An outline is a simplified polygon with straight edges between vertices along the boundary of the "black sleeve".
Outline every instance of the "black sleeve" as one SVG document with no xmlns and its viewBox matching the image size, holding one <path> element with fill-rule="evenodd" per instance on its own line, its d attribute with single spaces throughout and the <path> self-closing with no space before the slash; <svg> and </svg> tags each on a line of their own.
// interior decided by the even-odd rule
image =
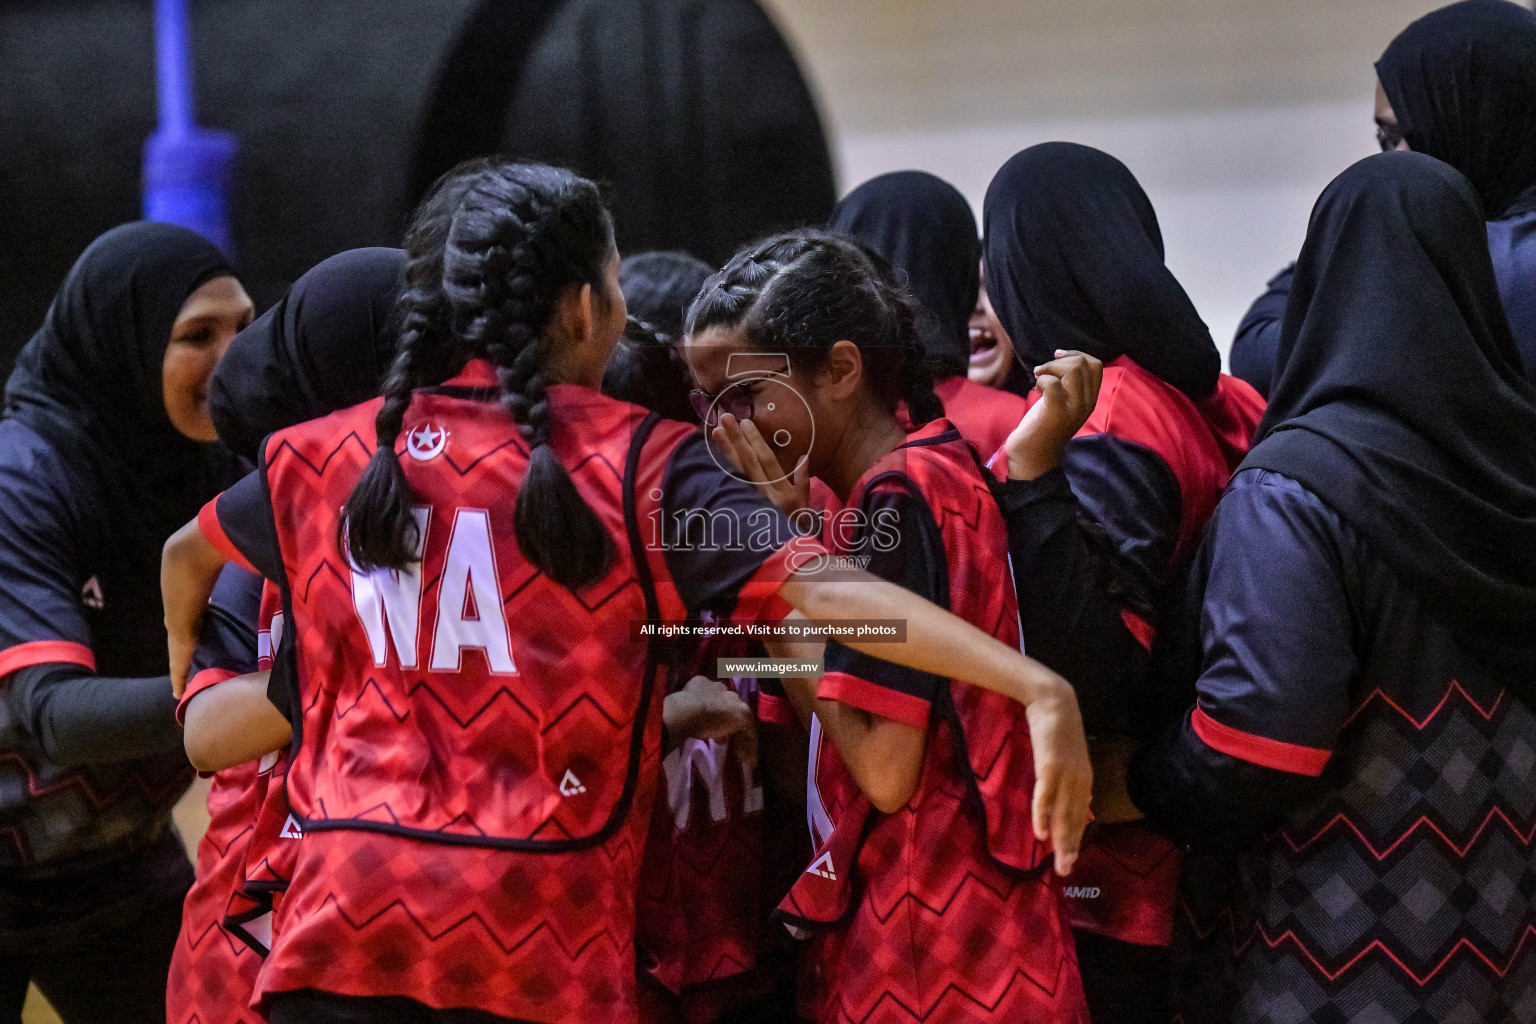
<svg viewBox="0 0 1536 1024">
<path fill-rule="evenodd" d="M 1181 490 L 1170 466 L 1148 447 L 1107 434 L 1097 434 L 1072 439 L 1066 449 L 1062 464 L 1073 491 L 1087 516 L 1102 527 L 1118 551 L 1117 582 L 1126 589 L 1126 603 L 1147 618 L 1158 608 L 1163 590 L 1168 582 L 1169 565 L 1178 542 L 1182 504 Z"/>
<path fill-rule="evenodd" d="M 865 528 L 845 553 L 869 559 L 866 572 L 906 588 L 926 600 L 947 608 L 948 568 L 945 563 L 942 535 L 925 501 L 904 491 L 880 490 L 865 496 L 861 506 Z M 929 709 L 944 681 L 940 677 L 881 660 L 833 641 L 827 642 L 821 696 L 921 728 L 927 722 Z"/>
<path fill-rule="evenodd" d="M 776 572 L 784 547 L 798 536 L 790 519 L 747 482 L 725 472 L 700 432 L 681 443 L 671 455 L 664 475 L 660 508 L 663 551 L 668 570 L 689 613 L 706 610 L 723 615 L 740 614 L 736 600 L 750 581 Z"/>
<path fill-rule="evenodd" d="M 206 508 L 198 517 L 206 538 L 235 562 L 275 582 L 283 580 L 281 554 L 277 546 L 272 507 L 259 470 L 249 474 L 220 494 L 211 504 L 214 511 L 210 517 Z"/>
<path fill-rule="evenodd" d="M 1026 653 L 1062 675 L 1075 687 L 1087 730 L 1094 732 L 1127 727 L 1122 721 L 1149 655 L 1122 618 L 1123 596 L 1116 582 L 1118 558 L 1105 532 L 1083 512 L 1063 470 L 1058 468 L 1034 480 L 1007 480 L 995 488 L 1008 531 L 1010 559 Z"/>
<path fill-rule="evenodd" d="M 52 761 L 66 767 L 133 759 L 180 749 L 183 742 L 169 677 L 112 678 L 93 675 L 76 665 L 42 664 L 25 667 L 11 674 L 5 695 L 8 709 Z"/>
<path fill-rule="evenodd" d="M 1229 358 L 1232 374 L 1250 384 L 1267 399 L 1274 382 L 1280 336 L 1294 271 L 1293 263 L 1270 281 L 1266 293 L 1256 300 L 1240 323 L 1231 348 Z"/>
<path fill-rule="evenodd" d="M 1132 760 L 1128 782 L 1132 799 L 1152 823 L 1193 848 L 1242 847 L 1318 787 L 1349 711 L 1349 691 L 1361 667 L 1354 646 L 1355 543 L 1337 515 L 1297 484 L 1279 477 L 1241 474 L 1223 499 L 1196 563 L 1204 582 L 1199 629 L 1201 653 L 1195 703 L 1159 739 L 1143 747 Z"/>
<path fill-rule="evenodd" d="M 1170 728 L 1158 741 L 1142 748 L 1132 757 L 1129 780 L 1131 800 L 1155 826 L 1191 849 L 1204 852 L 1233 852 L 1245 848 L 1317 788 L 1316 779 L 1256 764 L 1214 749 L 1196 740 L 1187 718 Z"/>
<path fill-rule="evenodd" d="M 222 571 L 206 610 L 198 646 L 194 652 L 192 663 L 192 675 L 211 669 L 220 669 L 243 675 L 255 671 L 257 666 L 256 636 L 262 588 L 261 577 L 231 563 Z"/>
</svg>

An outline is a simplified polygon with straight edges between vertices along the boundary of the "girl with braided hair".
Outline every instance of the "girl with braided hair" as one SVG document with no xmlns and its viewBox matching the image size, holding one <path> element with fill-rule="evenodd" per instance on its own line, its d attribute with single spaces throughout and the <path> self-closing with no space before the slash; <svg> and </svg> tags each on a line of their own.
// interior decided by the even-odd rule
<svg viewBox="0 0 1536 1024">
<path fill-rule="evenodd" d="M 182 679 L 211 582 L 228 561 L 247 563 L 281 590 L 293 658 L 273 665 L 286 673 L 295 742 L 285 783 L 294 820 L 304 836 L 256 995 L 274 1021 L 635 1021 L 635 877 L 659 778 L 664 647 L 653 624 L 708 613 L 737 622 L 776 624 L 794 608 L 807 619 L 906 619 L 906 638 L 893 643 L 849 640 L 855 650 L 929 672 L 944 669 L 1020 703 L 1042 767 L 1026 826 L 1069 866 L 1086 816 L 1089 770 L 1079 714 L 1067 683 L 1009 647 L 907 591 L 864 573 L 830 571 L 828 553 L 747 483 L 724 472 L 696 427 L 664 422 L 597 390 L 626 320 L 610 218 L 593 183 L 551 166 L 492 162 L 467 175 L 459 201 L 446 205 L 440 306 L 412 275 L 430 255 L 412 249 L 396 359 L 379 399 L 276 433 L 261 446 L 258 472 L 223 493 L 166 546 L 163 570 L 174 679 Z"/>
<path fill-rule="evenodd" d="M 787 696 L 812 726 L 808 821 L 818 850 L 778 912 L 795 929 L 818 932 L 801 993 L 809 1013 L 821 1022 L 1087 1021 L 1070 932 L 1049 872 L 1052 850 L 1029 826 L 1027 801 L 1043 762 L 1023 708 L 972 685 L 946 665 L 899 667 L 829 639 L 823 679 L 790 681 Z M 944 416 L 918 334 L 916 306 L 877 256 L 851 240 L 818 231 L 773 237 L 739 254 L 707 284 L 689 312 L 686 352 L 700 390 L 695 393 L 713 437 L 736 466 L 784 506 L 805 507 L 811 475 L 829 485 L 843 504 L 824 533 L 835 554 L 952 612 L 1013 650 L 1020 642 L 1015 592 L 1005 584 L 1007 529 L 973 449 Z M 1054 867 L 1065 874 L 1072 859 L 1057 847 Z"/>
</svg>

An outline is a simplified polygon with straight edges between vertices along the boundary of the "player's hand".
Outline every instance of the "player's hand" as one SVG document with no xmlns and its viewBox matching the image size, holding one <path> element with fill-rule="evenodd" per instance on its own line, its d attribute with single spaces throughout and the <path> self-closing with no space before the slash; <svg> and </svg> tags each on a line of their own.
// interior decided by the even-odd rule
<svg viewBox="0 0 1536 1024">
<path fill-rule="evenodd" d="M 184 694 L 191 672 L 191 665 L 197 642 L 196 637 L 180 637 L 174 632 L 168 632 L 168 643 L 171 683 L 174 696 L 180 700 Z"/>
<path fill-rule="evenodd" d="M 1026 708 L 1035 765 L 1036 780 L 1033 798 L 1033 826 L 1036 839 L 1049 844 L 1054 854 L 1055 871 L 1062 876 L 1069 874 L 1079 853 L 1083 833 L 1088 821 L 1094 774 L 1080 713 L 1074 691 L 1064 679 L 1032 700 Z"/>
<path fill-rule="evenodd" d="M 664 698 L 663 713 L 664 723 L 669 740 L 675 744 L 687 739 L 714 740 L 721 741 L 736 737 L 740 756 L 748 764 L 756 764 L 756 742 L 755 717 L 749 705 L 729 686 L 721 682 L 700 675 L 694 677 L 681 689 Z"/>
<path fill-rule="evenodd" d="M 1110 733 L 1095 738 L 1089 745 L 1094 768 L 1092 809 L 1095 822 L 1109 824 L 1141 820 L 1144 816 L 1131 800 L 1127 785 L 1129 762 L 1140 745 L 1138 741 L 1122 734 Z"/>
<path fill-rule="evenodd" d="M 1092 414 L 1102 381 L 1103 365 L 1101 361 L 1083 352 L 1056 350 L 1056 359 L 1034 369 L 1039 396 L 1004 444 L 1009 478 L 1029 480 L 1037 478 L 1060 464 L 1066 445 Z"/>
<path fill-rule="evenodd" d="M 808 459 L 803 456 L 791 473 L 785 473 L 777 456 L 752 420 L 739 420 L 725 412 L 711 434 L 712 440 L 730 459 L 742 478 L 755 484 L 761 493 L 788 516 L 810 505 Z"/>
</svg>

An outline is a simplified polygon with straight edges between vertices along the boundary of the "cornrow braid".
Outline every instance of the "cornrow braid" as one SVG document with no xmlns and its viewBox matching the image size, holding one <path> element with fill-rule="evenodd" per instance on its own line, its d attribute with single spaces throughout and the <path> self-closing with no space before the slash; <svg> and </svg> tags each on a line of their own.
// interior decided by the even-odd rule
<svg viewBox="0 0 1536 1024">
<path fill-rule="evenodd" d="M 375 421 L 376 447 L 367 467 L 350 495 L 338 531 L 337 545 L 358 569 L 403 568 L 415 560 L 420 530 L 411 511 L 412 493 L 395 448 L 415 388 L 444 379 L 464 360 L 456 355 L 448 321 L 449 306 L 442 288 L 443 257 L 451 215 L 488 161 L 475 160 L 455 168 L 437 181 L 414 213 L 404 239 L 407 253 L 406 283 L 391 315 L 396 335 L 396 353 L 381 388 L 383 400 Z"/>
<path fill-rule="evenodd" d="M 604 268 L 614 251 L 611 219 L 594 184 L 567 171 L 534 164 L 499 164 L 480 173 L 454 213 L 444 252 L 443 290 L 449 304 L 453 333 L 471 353 L 482 354 L 497 368 L 502 403 L 529 447 L 529 465 L 514 508 L 514 529 L 523 556 L 552 579 L 575 590 L 602 577 L 613 560 L 613 543 L 605 526 L 582 496 L 550 445 L 546 331 L 559 298 L 570 286 L 601 285 Z"/>
<path fill-rule="evenodd" d="M 786 352 L 801 366 L 814 372 L 823 365 L 832 346 L 839 340 L 850 340 L 864 352 L 864 377 L 873 394 L 892 412 L 904 401 L 913 423 L 920 424 L 944 415 L 919 338 L 917 302 L 897 285 L 889 265 L 869 248 L 843 236 L 807 229 L 773 236 L 738 253 L 706 283 L 687 313 L 687 333 L 693 335 L 715 327 L 741 328 L 755 347 Z"/>
</svg>

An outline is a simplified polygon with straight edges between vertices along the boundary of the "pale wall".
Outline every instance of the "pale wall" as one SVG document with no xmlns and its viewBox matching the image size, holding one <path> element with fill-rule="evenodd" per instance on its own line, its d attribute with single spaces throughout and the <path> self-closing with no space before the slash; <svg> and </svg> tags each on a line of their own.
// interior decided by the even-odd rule
<svg viewBox="0 0 1536 1024">
<path fill-rule="evenodd" d="M 1304 235 L 1309 207 L 1326 183 L 1349 163 L 1376 150 L 1371 119 L 1375 58 L 1399 29 L 1438 3 L 1419 0 L 1090 0 L 763 0 L 801 56 L 816 89 L 833 141 L 843 191 L 887 169 L 922 168 L 948 178 L 970 197 L 978 212 L 991 173 L 1014 151 L 1036 142 L 1061 138 L 1093 145 L 1117 155 L 1138 175 L 1159 212 L 1171 265 L 1193 297 L 1224 351 L 1242 314 L 1270 276 L 1293 257 Z"/>
</svg>

